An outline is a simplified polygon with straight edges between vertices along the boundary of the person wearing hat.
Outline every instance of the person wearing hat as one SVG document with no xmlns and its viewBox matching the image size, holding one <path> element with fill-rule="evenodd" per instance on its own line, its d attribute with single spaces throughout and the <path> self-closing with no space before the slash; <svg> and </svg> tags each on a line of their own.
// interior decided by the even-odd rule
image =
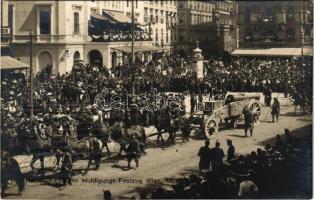
<svg viewBox="0 0 314 200">
<path fill-rule="evenodd" d="M 225 156 L 223 149 L 220 148 L 220 142 L 218 141 L 216 141 L 215 146 L 212 150 L 213 156 L 212 167 L 212 171 L 215 176 L 220 176 L 221 174 L 221 169 L 223 166 L 223 159 Z"/>
<path fill-rule="evenodd" d="M 63 180 L 63 185 L 66 186 L 67 182 L 70 185 L 72 185 L 72 166 L 73 168 L 72 156 L 70 150 L 68 148 L 64 148 L 64 153 L 62 159 L 61 176 Z"/>
<path fill-rule="evenodd" d="M 227 142 L 228 147 L 227 154 L 227 161 L 230 163 L 231 160 L 235 158 L 235 149 L 232 143 L 232 140 L 228 139 Z"/>
<path fill-rule="evenodd" d="M 247 105 L 246 105 L 243 110 L 244 118 L 244 127 L 245 137 L 247 137 L 247 133 L 248 129 L 250 132 L 251 137 L 253 135 L 254 123 L 254 117 L 252 112 L 248 107 Z"/>
<path fill-rule="evenodd" d="M 265 105 L 266 107 L 270 107 L 271 100 L 272 96 L 271 98 L 272 92 L 271 87 L 270 85 L 266 83 L 266 85 L 264 89 L 263 94 L 265 97 Z"/>
<path fill-rule="evenodd" d="M 275 116 L 276 117 L 276 121 L 278 122 L 278 118 L 280 110 L 280 104 L 278 98 L 275 97 L 273 103 L 271 107 L 272 121 L 274 123 Z"/>
<path fill-rule="evenodd" d="M 212 158 L 212 152 L 210 148 L 209 147 L 210 142 L 211 141 L 207 140 L 205 141 L 205 145 L 199 149 L 198 155 L 200 158 L 199 164 L 199 168 L 200 174 L 203 170 L 210 171 L 210 166 Z"/>
<path fill-rule="evenodd" d="M 139 164 L 140 150 L 140 144 L 136 138 L 135 137 L 133 133 L 131 136 L 131 139 L 128 146 L 126 150 L 126 156 L 128 163 L 128 168 L 130 168 L 131 161 L 134 159 L 137 168 Z"/>
</svg>

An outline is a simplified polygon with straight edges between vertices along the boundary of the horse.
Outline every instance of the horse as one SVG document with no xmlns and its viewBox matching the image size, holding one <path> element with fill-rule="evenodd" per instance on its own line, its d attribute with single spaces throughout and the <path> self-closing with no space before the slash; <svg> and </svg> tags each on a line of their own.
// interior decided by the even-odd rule
<svg viewBox="0 0 314 200">
<path fill-rule="evenodd" d="M 6 152 L 2 151 L 1 156 L 1 197 L 4 197 L 6 191 L 8 187 L 8 183 L 10 180 L 14 180 L 17 184 L 19 189 L 19 196 L 23 190 L 25 186 L 24 177 L 20 169 L 18 162 L 11 156 Z"/>
<path fill-rule="evenodd" d="M 98 170 L 100 165 L 100 161 L 102 152 L 103 144 L 100 140 L 95 137 L 86 137 L 80 140 L 74 139 L 68 141 L 68 146 L 67 148 L 74 154 L 73 156 L 77 158 L 87 158 L 89 161 L 86 169 L 88 170 L 92 162 L 92 160 L 96 160 L 95 161 L 96 170 Z"/>
<path fill-rule="evenodd" d="M 128 145 L 128 141 L 130 137 L 129 132 L 128 134 L 126 127 L 125 129 L 122 122 L 116 122 L 110 127 L 108 127 L 109 136 L 108 139 L 108 143 L 113 142 L 115 142 L 119 144 L 120 146 L 119 154 L 117 155 L 121 155 L 122 151 L 124 151 L 126 148 L 127 143 Z M 111 153 L 113 152 L 108 151 Z"/>
<path fill-rule="evenodd" d="M 39 158 L 41 168 L 40 170 L 43 175 L 45 174 L 44 161 L 45 156 L 48 156 L 55 155 L 57 160 L 58 164 L 62 156 L 58 154 L 54 154 L 54 152 L 52 152 L 53 148 L 52 142 L 50 137 L 44 135 L 43 136 L 41 132 L 35 130 L 35 127 L 33 133 L 27 129 L 18 129 L 18 130 L 20 134 L 22 130 L 22 134 L 18 136 L 21 141 L 20 140 L 20 144 L 24 145 L 26 152 L 32 154 L 32 159 L 30 163 L 30 168 L 31 166 L 32 171 L 34 171 L 34 164 Z"/>
<path fill-rule="evenodd" d="M 302 95 L 296 91 L 294 92 L 293 92 L 289 99 L 292 101 L 295 107 L 295 114 L 297 114 L 297 109 L 298 105 L 301 111 L 302 110 L 304 115 L 305 113 L 306 115 L 307 99 L 304 95 Z"/>
<path fill-rule="evenodd" d="M 164 132 L 168 132 L 169 134 L 169 136 L 167 140 L 168 143 L 175 143 L 176 132 L 179 130 L 179 123 L 178 118 L 175 118 L 171 116 L 172 115 L 167 112 L 163 112 L 159 111 L 160 112 L 155 112 L 155 116 L 154 125 L 156 128 L 158 132 L 157 141 L 158 144 L 160 139 L 161 139 L 162 144 L 164 144 L 164 140 L 162 134 Z"/>
<path fill-rule="evenodd" d="M 146 144 L 146 136 L 144 127 L 143 127 L 139 125 L 134 125 L 127 128 L 124 126 L 122 122 L 116 122 L 114 125 L 108 128 L 109 132 L 108 144 L 109 142 L 118 143 L 120 147 L 119 154 L 117 155 L 121 155 L 122 152 L 126 150 L 127 145 L 128 145 L 132 135 L 134 135 L 136 139 L 138 139 L 140 143 L 141 153 L 147 154 L 146 153 L 144 149 L 144 148 Z"/>
</svg>

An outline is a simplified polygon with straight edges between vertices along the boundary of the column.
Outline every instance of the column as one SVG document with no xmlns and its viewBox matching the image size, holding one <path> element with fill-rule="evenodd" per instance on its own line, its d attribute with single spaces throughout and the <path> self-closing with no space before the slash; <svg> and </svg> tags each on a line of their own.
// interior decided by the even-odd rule
<svg viewBox="0 0 314 200">
<path fill-rule="evenodd" d="M 1 17 L 1 21 L 2 27 L 7 27 L 8 25 L 8 1 L 6 0 L 3 1 L 3 0 L 1 2 L 2 6 L 1 4 L 1 13 L 2 11 Z"/>
</svg>

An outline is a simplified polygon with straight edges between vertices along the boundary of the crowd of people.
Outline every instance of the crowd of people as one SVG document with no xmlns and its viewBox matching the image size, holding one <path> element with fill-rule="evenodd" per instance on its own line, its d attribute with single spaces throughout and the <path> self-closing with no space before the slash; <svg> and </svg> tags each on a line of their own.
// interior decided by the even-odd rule
<svg viewBox="0 0 314 200">
<path fill-rule="evenodd" d="M 206 64 L 208 78 L 212 81 L 212 85 L 214 85 L 220 89 L 224 90 L 233 91 L 262 92 L 264 91 L 265 86 L 269 86 L 272 91 L 287 93 L 290 87 L 305 86 L 304 90 L 310 89 L 312 77 L 312 62 L 302 64 L 298 61 L 293 59 L 279 58 L 257 58 L 251 59 L 239 57 L 239 58 L 234 58 L 228 62 L 224 62 L 221 60 L 210 59 L 207 66 Z"/>
<path fill-rule="evenodd" d="M 141 110 L 141 106 L 137 107 L 136 114 L 132 113 L 132 108 L 123 107 L 122 111 L 113 110 L 108 117 L 106 112 L 99 111 L 94 101 L 100 93 L 107 92 L 109 98 L 118 95 L 123 97 L 122 105 L 128 102 L 132 105 L 134 103 L 138 105 L 141 99 L 134 99 L 129 94 L 145 94 L 152 106 L 156 104 L 153 99 L 154 91 L 168 99 L 180 100 L 180 104 L 185 101 L 183 93 L 194 96 L 206 90 L 211 98 L 226 91 L 257 92 L 273 91 L 288 93 L 292 87 L 312 101 L 312 67 L 311 63 L 300 65 L 297 61 L 281 59 L 259 59 L 237 58 L 227 61 L 220 58 L 210 59 L 204 63 L 205 77 L 199 81 L 195 76 L 190 67 L 191 61 L 177 54 L 160 54 L 153 57 L 152 61 L 146 62 L 136 58 L 134 66 L 120 65 L 112 69 L 101 66 L 81 63 L 74 66 L 71 72 L 56 75 L 52 73 L 52 66 L 48 66 L 36 75 L 34 82 L 34 117 L 30 119 L 30 105 L 29 101 L 30 85 L 25 73 L 21 71 L 3 71 L 1 75 L 1 147 L 11 152 L 24 141 L 34 137 L 38 135 L 43 138 L 57 135 L 75 138 L 81 138 L 91 134 L 97 120 L 108 120 L 111 125 L 116 121 L 123 121 L 128 124 L 147 126 L 152 125 L 152 114 Z M 245 174 L 251 171 L 250 176 L 251 182 L 246 183 L 243 177 L 243 185 L 248 184 L 255 185 L 259 195 L 268 194 L 270 189 L 260 176 L 264 173 L 270 173 L 270 177 L 277 173 L 276 169 L 285 165 L 290 166 L 291 156 L 297 154 L 291 150 L 291 145 L 287 139 L 285 144 L 277 145 L 273 148 L 268 148 L 264 151 L 260 149 L 248 156 L 230 157 L 228 150 L 228 164 L 223 164 L 224 153 L 217 142 L 214 150 L 206 150 L 213 155 L 213 160 L 209 159 L 211 163 L 210 171 L 202 177 L 194 176 L 179 183 L 174 187 L 174 191 L 168 192 L 160 188 L 152 194 L 152 198 L 219 198 L 226 194 L 233 198 L 239 194 L 235 190 L 241 178 L 233 177 L 232 173 Z M 165 92 L 171 92 L 180 93 L 177 97 Z M 213 190 L 204 190 L 212 185 Z M 274 117 L 278 120 L 276 113 L 272 113 Z M 128 159 L 129 165 L 132 159 Z M 135 159 L 137 166 L 139 162 Z M 84 135 L 77 134 L 84 132 Z"/>
<path fill-rule="evenodd" d="M 93 108 L 95 97 L 106 88 L 110 96 L 121 95 L 125 101 L 129 101 L 127 94 L 146 94 L 150 100 L 150 95 L 154 95 L 154 88 L 158 93 L 173 92 L 199 94 L 206 90 L 211 97 L 227 91 L 246 91 L 263 92 L 264 90 L 289 93 L 291 87 L 297 90 L 311 102 L 312 98 L 311 94 L 312 72 L 311 62 L 300 66 L 298 61 L 274 58 L 270 59 L 257 58 L 253 59 L 241 58 L 234 58 L 228 61 L 221 58 L 209 59 L 204 63 L 206 77 L 198 81 L 188 66 L 192 63 L 178 54 L 156 54 L 150 62 L 145 62 L 139 59 L 135 59 L 135 67 L 131 67 L 121 64 L 110 70 L 105 67 L 80 63 L 74 66 L 71 72 L 61 75 L 52 75 L 52 66 L 48 66 L 36 75 L 35 81 L 34 104 L 35 121 L 44 121 L 45 130 L 54 115 L 63 114 L 87 122 L 90 129 L 92 118 L 98 113 Z M 1 91 L 2 101 L 1 113 L 2 121 L 1 135 L 5 138 L 11 138 L 9 144 L 16 140 L 18 126 L 23 124 L 31 135 L 35 127 L 28 127 L 27 123 L 29 112 L 29 82 L 23 72 L 7 72 L 2 73 Z M 56 123 L 54 130 L 59 129 L 69 133 L 71 123 L 65 124 Z M 145 121 L 146 126 L 153 120 L 142 118 L 134 121 Z M 35 123 L 38 130 L 40 123 Z M 145 116 L 152 116 L 146 113 Z M 119 117 L 125 118 L 125 115 Z"/>
<path fill-rule="evenodd" d="M 307 176 L 308 170 L 307 166 L 310 166 L 311 142 L 311 135 L 301 138 L 295 138 L 286 128 L 284 137 L 278 134 L 274 146 L 266 144 L 264 149 L 259 148 L 247 155 L 235 155 L 235 148 L 230 140 L 227 141 L 228 145 L 227 155 L 225 156 L 217 141 L 214 148 L 209 148 L 209 141 L 206 141 L 204 147 L 202 147 L 198 155 L 201 157 L 200 166 L 200 174 L 194 174 L 184 178 L 177 178 L 175 183 L 170 190 L 162 187 L 158 188 L 150 194 L 142 191 L 139 195 L 141 199 L 173 199 L 214 199 L 257 198 L 290 197 L 298 195 L 311 195 L 296 193 L 298 189 L 295 184 L 298 179 Z M 304 189 L 311 186 L 304 185 Z"/>
</svg>

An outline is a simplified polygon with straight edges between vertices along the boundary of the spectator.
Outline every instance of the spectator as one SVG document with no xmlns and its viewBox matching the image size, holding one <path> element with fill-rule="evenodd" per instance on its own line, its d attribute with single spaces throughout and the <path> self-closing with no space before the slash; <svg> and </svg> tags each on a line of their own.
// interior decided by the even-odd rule
<svg viewBox="0 0 314 200">
<path fill-rule="evenodd" d="M 221 170 L 223 166 L 223 159 L 225 155 L 223 151 L 220 147 L 220 143 L 217 141 L 216 140 L 215 146 L 216 147 L 212 149 L 213 156 L 212 167 L 212 171 L 214 175 L 219 176 L 221 175 Z"/>
<path fill-rule="evenodd" d="M 258 188 L 253 181 L 249 180 L 248 177 L 245 176 L 244 180 L 240 183 L 238 195 L 239 197 L 244 199 L 245 198 L 251 199 L 256 197 L 257 196 Z"/>
<path fill-rule="evenodd" d="M 200 158 L 199 165 L 199 169 L 200 173 L 204 171 L 210 171 L 210 164 L 212 159 L 212 155 L 211 150 L 209 147 L 210 141 L 208 140 L 206 140 L 204 146 L 200 148 L 199 153 L 198 151 L 198 155 Z"/>
<path fill-rule="evenodd" d="M 245 107 L 243 111 L 244 117 L 245 124 L 244 122 L 244 127 L 245 137 L 247 137 L 247 132 L 249 129 L 251 137 L 253 135 L 254 123 L 254 119 L 252 111 L 246 106 Z"/>
<path fill-rule="evenodd" d="M 229 140 L 228 138 L 227 143 L 228 147 L 227 154 L 227 161 L 230 163 L 231 160 L 234 159 L 235 155 L 235 149 L 232 143 L 232 140 Z"/>
<path fill-rule="evenodd" d="M 126 151 L 126 155 L 128 163 L 128 168 L 130 168 L 131 160 L 132 162 L 133 158 L 136 164 L 136 166 L 137 168 L 139 164 L 140 150 L 140 144 L 137 139 L 136 139 L 134 135 L 131 135 L 131 139 L 129 143 L 129 145 Z"/>
<path fill-rule="evenodd" d="M 61 173 L 63 181 L 63 185 L 66 186 L 67 182 L 70 185 L 72 185 L 72 169 L 73 165 L 72 156 L 69 150 L 67 149 L 66 148 L 63 156 L 62 161 Z"/>
<path fill-rule="evenodd" d="M 272 121 L 274 123 L 275 116 L 276 117 L 276 121 L 278 122 L 278 118 L 280 111 L 280 104 L 277 98 L 275 96 L 273 103 L 271 107 Z"/>
</svg>

